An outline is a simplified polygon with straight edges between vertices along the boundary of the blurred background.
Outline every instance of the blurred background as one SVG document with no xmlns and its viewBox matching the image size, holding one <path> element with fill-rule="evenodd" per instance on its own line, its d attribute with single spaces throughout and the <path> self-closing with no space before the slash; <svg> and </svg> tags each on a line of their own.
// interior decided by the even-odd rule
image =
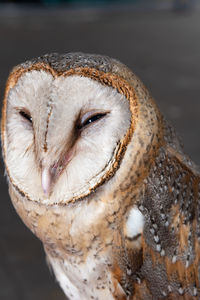
<svg viewBox="0 0 200 300">
<path fill-rule="evenodd" d="M 200 43 L 200 9 L 198 0 L 138 0 L 120 1 L 108 0 L 100 1 L 62 0 L 12 1 L 0 0 L 0 89 L 1 101 L 3 98 L 4 88 L 7 77 L 13 66 L 26 60 L 46 53 L 55 52 L 63 53 L 75 51 L 104 54 L 117 58 L 129 66 L 142 80 L 154 96 L 161 110 L 174 125 L 178 132 L 182 137 L 186 151 L 196 163 L 200 164 Z M 34 236 L 22 223 L 12 207 L 7 191 L 7 185 L 5 180 L 3 166 L 1 161 L 0 186 L 1 190 L 0 199 L 0 300 L 65 300 L 64 296 L 47 267 L 41 243 Z"/>
</svg>

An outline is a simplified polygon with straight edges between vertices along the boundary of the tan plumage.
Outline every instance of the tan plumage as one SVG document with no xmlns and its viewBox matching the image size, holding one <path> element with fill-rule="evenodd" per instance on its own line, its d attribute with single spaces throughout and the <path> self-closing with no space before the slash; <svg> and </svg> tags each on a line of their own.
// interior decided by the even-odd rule
<svg viewBox="0 0 200 300">
<path fill-rule="evenodd" d="M 116 60 L 102 56 L 77 53 L 63 55 L 53 54 L 44 56 L 15 67 L 8 79 L 2 114 L 2 131 L 3 153 L 9 185 L 10 196 L 15 207 L 24 222 L 42 241 L 49 261 L 64 292 L 71 299 L 143 299 L 200 299 L 199 264 L 200 209 L 199 205 L 200 185 L 200 178 L 198 169 L 183 152 L 173 129 L 164 119 L 150 95 L 141 82 L 128 68 Z"/>
</svg>

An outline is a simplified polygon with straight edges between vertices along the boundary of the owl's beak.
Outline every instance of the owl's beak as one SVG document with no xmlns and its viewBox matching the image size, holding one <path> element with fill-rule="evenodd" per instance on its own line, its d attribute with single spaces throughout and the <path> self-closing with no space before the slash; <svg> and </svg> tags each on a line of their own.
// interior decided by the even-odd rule
<svg viewBox="0 0 200 300">
<path fill-rule="evenodd" d="M 61 155 L 61 158 L 56 162 L 53 165 L 49 166 L 49 164 L 47 162 L 43 161 L 42 165 L 42 169 L 41 182 L 42 188 L 44 193 L 48 198 L 50 194 L 51 194 L 53 186 L 58 179 L 61 174 L 66 167 L 72 159 L 74 155 L 75 151 L 74 149 L 70 149 L 68 152 L 63 155 Z"/>
<path fill-rule="evenodd" d="M 53 180 L 52 175 L 49 168 L 45 168 L 45 166 L 42 170 L 42 175 L 41 179 L 42 187 L 43 190 L 45 195 L 48 196 L 49 196 L 50 193 L 52 188 L 52 184 Z"/>
</svg>

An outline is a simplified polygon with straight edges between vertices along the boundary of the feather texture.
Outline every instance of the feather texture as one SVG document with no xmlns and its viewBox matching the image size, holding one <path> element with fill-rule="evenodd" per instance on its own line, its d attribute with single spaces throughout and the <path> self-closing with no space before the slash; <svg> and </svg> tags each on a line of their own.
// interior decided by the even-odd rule
<svg viewBox="0 0 200 300">
<path fill-rule="evenodd" d="M 46 254 L 57 279 L 68 298 L 77 300 L 100 299 L 146 300 L 175 299 L 200 299 L 199 271 L 200 241 L 200 175 L 198 167 L 185 155 L 173 129 L 163 117 L 151 96 L 142 83 L 126 66 L 111 58 L 102 56 L 78 53 L 70 53 L 65 55 L 52 54 L 43 56 L 24 63 L 14 68 L 8 79 L 3 106 L 1 131 L 5 166 L 8 178 L 10 195 L 14 206 L 24 222 L 43 243 Z"/>
</svg>

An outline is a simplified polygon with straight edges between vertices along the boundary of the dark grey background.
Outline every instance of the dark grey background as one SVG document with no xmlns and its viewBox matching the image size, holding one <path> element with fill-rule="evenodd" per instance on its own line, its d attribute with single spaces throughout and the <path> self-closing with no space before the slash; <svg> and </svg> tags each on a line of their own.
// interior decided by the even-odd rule
<svg viewBox="0 0 200 300">
<path fill-rule="evenodd" d="M 63 52 L 79 51 L 104 54 L 117 58 L 129 66 L 143 81 L 150 90 L 164 114 L 170 119 L 183 139 L 185 150 L 193 159 L 196 163 L 200 163 L 200 118 L 200 12 L 197 6 L 186 10 L 172 10 L 168 0 L 167 5 L 163 5 L 162 9 L 155 7 L 148 9 L 130 6 L 89 7 L 80 9 L 66 8 L 52 10 L 35 8 L 29 9 L 16 7 L 12 5 L 0 6 L 0 94 L 2 100 L 5 82 L 11 68 L 15 65 L 25 60 L 49 52 Z M 50 274 L 46 264 L 41 244 L 23 224 L 13 209 L 8 195 L 6 182 L 3 176 L 3 168 L 1 163 L 0 186 L 1 190 L 0 205 L 0 300 L 54 300 L 60 300 L 65 298 Z"/>
</svg>

